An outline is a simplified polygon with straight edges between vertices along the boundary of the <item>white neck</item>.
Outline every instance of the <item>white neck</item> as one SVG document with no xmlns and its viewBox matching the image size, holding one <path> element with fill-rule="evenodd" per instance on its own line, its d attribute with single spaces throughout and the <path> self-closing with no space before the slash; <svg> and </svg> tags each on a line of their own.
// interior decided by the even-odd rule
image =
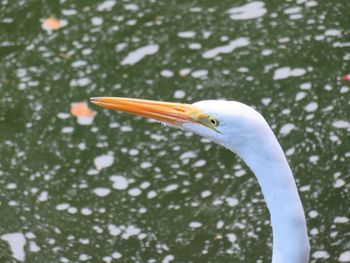
<svg viewBox="0 0 350 263">
<path fill-rule="evenodd" d="M 267 127 L 263 134 L 256 135 L 243 145 L 240 145 L 238 152 L 237 145 L 227 145 L 227 147 L 238 154 L 246 163 L 254 173 L 258 181 L 261 188 L 270 213 L 273 233 L 273 250 L 272 263 L 308 263 L 310 249 L 304 212 L 293 176 L 282 149 L 271 129 Z"/>
</svg>

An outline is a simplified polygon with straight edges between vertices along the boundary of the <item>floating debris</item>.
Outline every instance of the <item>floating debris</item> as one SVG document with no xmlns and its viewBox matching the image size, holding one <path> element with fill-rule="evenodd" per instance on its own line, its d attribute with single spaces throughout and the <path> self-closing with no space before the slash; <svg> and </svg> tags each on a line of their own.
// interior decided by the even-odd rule
<svg viewBox="0 0 350 263">
<path fill-rule="evenodd" d="M 49 18 L 44 19 L 42 24 L 42 28 L 45 30 L 57 30 L 61 28 L 61 25 L 62 27 L 61 21 L 54 17 L 47 17 Z"/>
<path fill-rule="evenodd" d="M 350 74 L 348 74 L 343 76 L 342 75 L 341 80 L 346 81 L 350 81 Z"/>
<path fill-rule="evenodd" d="M 78 123 L 81 125 L 88 125 L 92 124 L 94 117 L 96 114 L 96 112 L 92 110 L 88 107 L 87 103 L 83 102 L 77 102 L 71 104 L 70 112 L 73 116 L 77 117 Z"/>
</svg>

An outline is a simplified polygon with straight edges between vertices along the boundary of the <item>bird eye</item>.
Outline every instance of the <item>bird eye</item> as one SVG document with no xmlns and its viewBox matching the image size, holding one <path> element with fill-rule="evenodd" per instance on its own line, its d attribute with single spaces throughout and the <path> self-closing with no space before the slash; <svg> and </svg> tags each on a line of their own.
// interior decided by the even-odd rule
<svg viewBox="0 0 350 263">
<path fill-rule="evenodd" d="M 216 128 L 218 125 L 219 127 L 219 121 L 214 118 L 213 117 L 208 115 L 203 115 L 205 116 L 200 116 L 197 120 L 198 123 L 200 123 L 205 126 L 209 128 L 217 131 Z"/>
<path fill-rule="evenodd" d="M 211 117 L 209 118 L 211 119 L 209 119 L 212 125 L 213 124 L 215 126 L 219 125 L 218 124 L 218 121 Z"/>
</svg>

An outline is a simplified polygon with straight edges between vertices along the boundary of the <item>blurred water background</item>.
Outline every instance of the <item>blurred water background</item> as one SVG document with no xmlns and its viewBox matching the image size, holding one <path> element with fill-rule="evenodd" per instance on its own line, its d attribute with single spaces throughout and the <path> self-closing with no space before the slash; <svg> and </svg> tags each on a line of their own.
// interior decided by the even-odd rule
<svg viewBox="0 0 350 263">
<path fill-rule="evenodd" d="M 350 73 L 350 2 L 346 0 L 333 1 L 307 0 L 273 1 L 130 1 L 114 0 L 68 1 L 0 0 L 0 262 L 268 262 L 271 258 L 271 232 L 268 212 L 254 176 L 240 159 L 227 150 L 191 134 L 165 127 L 153 122 L 89 105 L 95 112 L 86 118 L 77 118 L 71 115 L 71 108 L 75 102 L 87 102 L 91 96 L 121 96 L 191 103 L 199 100 L 220 98 L 243 101 L 262 112 L 278 137 L 294 172 L 306 213 L 312 249 L 310 262 L 350 262 L 350 199 L 349 82 L 340 80 L 341 76 Z"/>
</svg>

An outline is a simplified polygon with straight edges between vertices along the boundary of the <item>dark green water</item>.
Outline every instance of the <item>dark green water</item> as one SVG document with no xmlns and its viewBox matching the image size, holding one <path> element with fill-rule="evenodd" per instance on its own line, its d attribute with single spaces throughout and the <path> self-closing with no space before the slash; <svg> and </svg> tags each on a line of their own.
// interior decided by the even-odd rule
<svg viewBox="0 0 350 263">
<path fill-rule="evenodd" d="M 247 5 L 245 1 L 63 1 L 19 1 L 1 0 L 0 13 L 0 262 L 268 262 L 271 258 L 271 232 L 268 212 L 254 176 L 238 157 L 220 147 L 191 134 L 168 128 L 152 122 L 91 106 L 97 113 L 91 125 L 81 125 L 69 113 L 71 102 L 87 101 L 91 96 L 122 96 L 171 101 L 192 102 L 204 99 L 224 98 L 242 101 L 257 108 L 266 117 L 286 152 L 297 182 L 305 209 L 312 248 L 311 262 L 350 262 L 350 201 L 349 82 L 341 81 L 339 77 L 350 72 L 350 1 L 318 1 L 310 0 L 253 2 L 247 12 L 231 8 Z M 42 19 L 55 15 L 64 25 L 58 30 L 49 32 L 41 27 Z"/>
</svg>

